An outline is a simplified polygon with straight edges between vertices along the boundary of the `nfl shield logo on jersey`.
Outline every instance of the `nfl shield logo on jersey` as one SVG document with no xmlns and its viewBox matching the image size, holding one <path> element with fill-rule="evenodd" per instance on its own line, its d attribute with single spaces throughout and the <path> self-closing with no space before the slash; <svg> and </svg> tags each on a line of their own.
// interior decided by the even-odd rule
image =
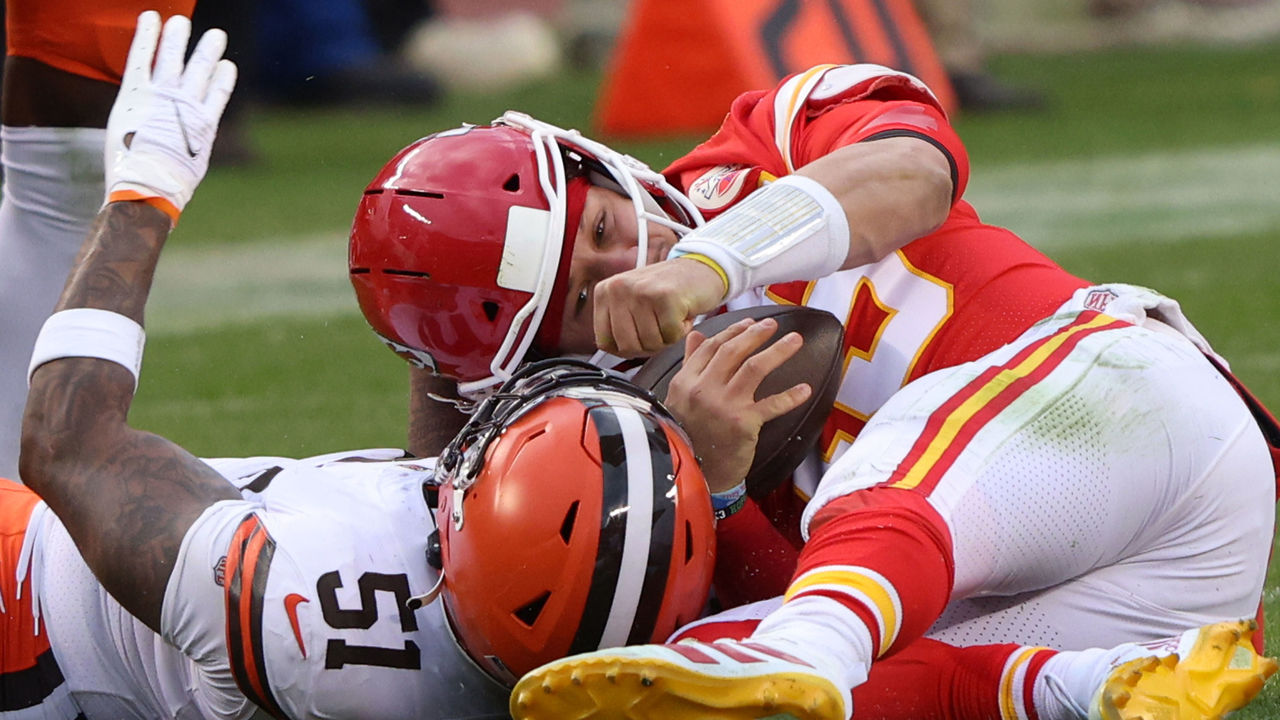
<svg viewBox="0 0 1280 720">
<path fill-rule="evenodd" d="M 1109 290 L 1094 290 L 1089 293 L 1086 298 L 1084 304 L 1086 308 L 1099 312 L 1105 312 L 1111 302 L 1117 299 L 1118 295 Z"/>
</svg>

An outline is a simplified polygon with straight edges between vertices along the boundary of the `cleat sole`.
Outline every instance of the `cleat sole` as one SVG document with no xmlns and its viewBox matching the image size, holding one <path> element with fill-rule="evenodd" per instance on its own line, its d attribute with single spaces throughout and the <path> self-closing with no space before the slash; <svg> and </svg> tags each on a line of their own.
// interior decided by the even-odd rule
<svg viewBox="0 0 1280 720">
<path fill-rule="evenodd" d="M 588 657 L 579 660 L 571 658 L 545 666 L 525 676 L 513 691 L 512 715 L 517 720 L 728 720 L 845 720 L 843 705 L 834 686 L 804 673 L 772 673 L 754 677 L 723 677 L 700 673 L 681 665 L 654 658 Z M 545 689 L 544 694 L 526 691 L 536 686 Z"/>
</svg>

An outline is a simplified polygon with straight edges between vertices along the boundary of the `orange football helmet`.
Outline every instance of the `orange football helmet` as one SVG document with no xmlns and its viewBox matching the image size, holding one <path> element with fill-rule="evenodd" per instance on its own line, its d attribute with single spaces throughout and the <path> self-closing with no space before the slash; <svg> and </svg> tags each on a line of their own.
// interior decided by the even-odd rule
<svg viewBox="0 0 1280 720">
<path fill-rule="evenodd" d="M 635 643 L 661 642 L 705 610 L 714 564 L 714 522 L 705 482 L 686 435 L 653 396 L 613 374 L 580 362 L 552 360 L 527 365 L 480 405 L 470 422 L 440 458 L 441 482 L 437 518 L 444 577 L 442 595 L 450 626 L 463 649 L 489 674 L 509 685 L 538 665 L 575 653 Z"/>
</svg>

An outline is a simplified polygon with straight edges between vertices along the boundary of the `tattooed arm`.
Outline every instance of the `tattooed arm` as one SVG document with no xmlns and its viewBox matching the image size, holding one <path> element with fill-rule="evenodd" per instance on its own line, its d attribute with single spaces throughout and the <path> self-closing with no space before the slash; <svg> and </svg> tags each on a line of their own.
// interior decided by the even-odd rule
<svg viewBox="0 0 1280 720">
<path fill-rule="evenodd" d="M 134 391 L 133 374 L 117 363 L 91 358 L 63 358 L 42 365 L 33 376 L 24 420 L 20 471 L 24 482 L 44 498 L 66 526 L 88 564 L 104 587 L 128 610 L 157 632 L 165 587 L 186 530 L 208 505 L 222 499 L 238 499 L 240 493 L 207 465 L 165 438 L 130 428 L 125 422 Z M 108 205 L 101 213 L 56 309 L 86 307 L 116 311 L 140 323 L 154 268 L 170 226 L 169 216 L 144 202 L 119 202 Z"/>
<path fill-rule="evenodd" d="M 56 349 L 32 375 L 23 427 L 20 472 L 23 480 L 45 500 L 63 522 L 98 580 L 125 608 L 158 632 L 165 588 L 186 531 L 207 506 L 222 499 L 239 499 L 239 493 L 210 467 L 168 440 L 127 426 L 127 414 L 134 395 L 135 377 L 129 368 L 115 361 L 75 356 L 76 352 L 96 352 L 84 339 L 51 333 Z M 56 311 L 87 308 L 109 311 L 140 323 L 159 255 L 174 222 L 205 173 L 216 126 L 235 80 L 235 67 L 221 58 L 227 38 L 220 30 L 207 32 L 184 63 L 191 22 L 175 15 L 161 28 L 159 14 L 151 11 L 141 14 L 121 87 L 107 127 L 107 189 L 109 202 L 101 211 L 62 293 Z"/>
</svg>

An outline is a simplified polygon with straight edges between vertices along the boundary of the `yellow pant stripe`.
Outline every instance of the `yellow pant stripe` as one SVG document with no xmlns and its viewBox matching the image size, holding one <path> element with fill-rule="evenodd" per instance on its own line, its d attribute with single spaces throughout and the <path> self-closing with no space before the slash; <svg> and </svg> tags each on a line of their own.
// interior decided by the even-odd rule
<svg viewBox="0 0 1280 720">
<path fill-rule="evenodd" d="M 960 431 L 970 420 L 1014 382 L 1030 374 L 1054 354 L 1072 336 L 1115 322 L 1114 318 L 1102 314 L 1089 321 L 1053 336 L 1015 367 L 1002 370 L 949 415 L 931 441 L 919 460 L 915 462 L 903 478 L 893 483 L 892 487 L 906 489 L 915 488 L 924 480 L 945 451 L 952 445 Z"/>
</svg>

